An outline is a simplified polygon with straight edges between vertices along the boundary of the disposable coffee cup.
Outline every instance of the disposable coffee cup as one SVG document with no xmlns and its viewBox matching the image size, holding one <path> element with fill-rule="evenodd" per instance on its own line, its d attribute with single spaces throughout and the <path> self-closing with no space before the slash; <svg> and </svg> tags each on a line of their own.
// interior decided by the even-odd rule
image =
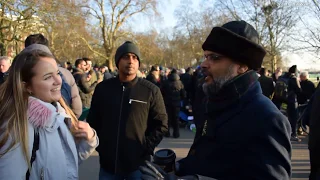
<svg viewBox="0 0 320 180">
<path fill-rule="evenodd" d="M 161 167 L 165 172 L 170 173 L 174 173 L 175 171 L 175 165 L 176 155 L 174 151 L 170 149 L 162 149 L 157 151 L 156 151 L 153 157 L 154 161 L 152 162 L 154 163 Z"/>
</svg>

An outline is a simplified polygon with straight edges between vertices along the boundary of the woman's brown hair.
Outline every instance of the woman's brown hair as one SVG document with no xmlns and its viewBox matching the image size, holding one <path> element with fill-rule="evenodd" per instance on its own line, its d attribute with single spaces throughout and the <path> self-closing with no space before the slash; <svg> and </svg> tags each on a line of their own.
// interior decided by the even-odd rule
<svg viewBox="0 0 320 180">
<path fill-rule="evenodd" d="M 34 50 L 30 52 L 23 52 L 19 54 L 15 57 L 11 66 L 9 70 L 9 74 L 6 81 L 0 87 L 0 147 L 1 151 L 0 154 L 0 158 L 11 150 L 16 144 L 20 144 L 22 149 L 23 154 L 29 168 L 31 167 L 30 163 L 30 159 L 28 149 L 28 119 L 27 115 L 28 103 L 28 99 L 29 95 L 25 88 L 26 84 L 31 83 L 31 78 L 35 75 L 32 70 L 33 68 L 41 58 L 46 57 L 54 58 L 51 54 L 44 52 L 40 50 Z M 72 123 L 73 127 L 76 127 L 77 119 L 75 115 L 72 111 L 66 104 L 62 97 L 59 102 L 66 112 L 71 118 Z M 8 147 L 6 144 L 9 139 L 10 143 Z M 6 148 L 2 148 L 6 145 Z"/>
</svg>

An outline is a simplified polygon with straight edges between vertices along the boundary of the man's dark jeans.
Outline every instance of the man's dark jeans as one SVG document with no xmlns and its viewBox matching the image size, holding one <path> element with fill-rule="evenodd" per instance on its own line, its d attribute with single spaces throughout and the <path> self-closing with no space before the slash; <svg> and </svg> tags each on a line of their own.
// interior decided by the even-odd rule
<svg viewBox="0 0 320 180">
<path fill-rule="evenodd" d="M 287 111 L 288 119 L 291 125 L 292 132 L 291 136 L 293 136 L 293 137 L 297 136 L 297 121 L 299 116 L 298 115 L 298 103 L 296 102 L 288 102 L 287 107 Z"/>
</svg>

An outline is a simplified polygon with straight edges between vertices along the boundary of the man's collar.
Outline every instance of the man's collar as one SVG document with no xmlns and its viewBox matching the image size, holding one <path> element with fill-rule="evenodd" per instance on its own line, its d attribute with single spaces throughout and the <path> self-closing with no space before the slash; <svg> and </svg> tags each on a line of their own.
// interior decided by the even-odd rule
<svg viewBox="0 0 320 180">
<path fill-rule="evenodd" d="M 76 70 L 80 72 L 84 72 L 85 71 L 79 68 L 76 68 Z"/>
<path fill-rule="evenodd" d="M 135 85 L 138 81 L 138 79 L 139 79 L 137 75 L 136 76 L 132 81 L 126 82 L 121 82 L 118 74 L 117 78 L 123 86 L 127 87 L 131 87 Z"/>
<path fill-rule="evenodd" d="M 255 82 L 257 82 L 258 77 L 255 71 L 249 71 L 236 77 L 228 81 L 221 89 L 217 94 L 213 96 L 208 98 L 208 103 L 207 108 L 208 112 L 215 110 L 224 109 L 238 101 L 243 95 L 245 95 Z"/>
</svg>

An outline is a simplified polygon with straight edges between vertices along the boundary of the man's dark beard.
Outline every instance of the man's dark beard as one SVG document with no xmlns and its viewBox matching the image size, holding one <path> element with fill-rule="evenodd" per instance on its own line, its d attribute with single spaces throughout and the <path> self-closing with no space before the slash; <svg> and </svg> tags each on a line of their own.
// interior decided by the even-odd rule
<svg viewBox="0 0 320 180">
<path fill-rule="evenodd" d="M 232 70 L 234 66 L 232 65 L 230 65 L 227 70 L 225 76 L 215 77 L 213 82 L 209 84 L 205 83 L 204 83 L 202 87 L 204 92 L 206 96 L 211 97 L 219 93 L 219 92 L 223 86 L 226 82 L 233 78 L 233 74 Z"/>
</svg>

